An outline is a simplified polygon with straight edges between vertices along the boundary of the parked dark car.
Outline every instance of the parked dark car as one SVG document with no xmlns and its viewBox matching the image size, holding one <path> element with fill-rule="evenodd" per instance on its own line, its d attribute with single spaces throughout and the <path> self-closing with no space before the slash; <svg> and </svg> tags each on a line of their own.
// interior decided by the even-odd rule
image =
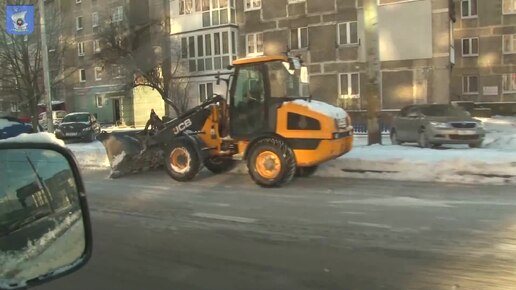
<svg viewBox="0 0 516 290">
<path fill-rule="evenodd" d="M 434 147 L 444 144 L 466 144 L 473 148 L 481 147 L 483 141 L 485 136 L 485 131 L 482 122 L 471 117 L 469 113 L 462 109 L 451 105 L 443 104 L 430 104 L 426 105 L 411 105 L 403 108 L 398 115 L 394 118 L 392 127 L 390 132 L 392 144 L 398 145 L 404 142 L 417 142 L 421 148 Z"/>
<path fill-rule="evenodd" d="M 101 126 L 97 121 L 94 115 L 88 112 L 76 112 L 67 114 L 59 125 L 55 130 L 55 134 L 57 138 L 62 139 L 79 139 L 83 141 L 91 142 L 95 140 L 100 131 Z"/>
<path fill-rule="evenodd" d="M 4 116 L 0 118 L 0 139 L 5 139 L 17 136 L 24 133 L 33 133 L 32 125 L 30 123 L 26 123 L 16 117 Z M 40 126 L 38 126 L 38 132 L 44 131 L 42 130 L 44 129 Z"/>
</svg>

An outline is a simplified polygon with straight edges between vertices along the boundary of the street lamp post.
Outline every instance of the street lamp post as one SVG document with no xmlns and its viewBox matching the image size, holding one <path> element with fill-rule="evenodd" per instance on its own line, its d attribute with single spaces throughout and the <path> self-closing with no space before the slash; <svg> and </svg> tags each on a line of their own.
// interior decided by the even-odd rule
<svg viewBox="0 0 516 290">
<path fill-rule="evenodd" d="M 363 0 L 364 11 L 365 43 L 366 54 L 367 76 L 366 94 L 367 96 L 367 119 L 368 141 L 368 145 L 377 144 L 381 144 L 381 133 L 379 125 L 380 100 L 380 59 L 379 48 L 378 19 L 378 9 L 377 0 Z"/>
<path fill-rule="evenodd" d="M 46 34 L 44 0 L 39 0 L 40 26 L 40 30 L 42 46 L 41 52 L 42 54 L 42 66 L 43 70 L 46 106 L 47 124 L 47 131 L 51 133 L 55 132 L 54 131 L 53 121 L 52 106 L 52 101 L 50 80 L 49 71 L 48 49 L 47 42 L 47 36 Z"/>
</svg>

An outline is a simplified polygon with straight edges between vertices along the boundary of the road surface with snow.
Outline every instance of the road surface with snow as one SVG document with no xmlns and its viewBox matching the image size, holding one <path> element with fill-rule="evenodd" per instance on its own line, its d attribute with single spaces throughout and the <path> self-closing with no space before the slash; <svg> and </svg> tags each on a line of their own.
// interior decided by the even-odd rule
<svg viewBox="0 0 516 290">
<path fill-rule="evenodd" d="M 465 185 L 315 177 L 296 179 L 286 187 L 277 189 L 263 189 L 254 185 L 248 176 L 241 174 L 212 175 L 205 172 L 193 183 L 176 183 L 160 170 L 113 180 L 106 178 L 108 171 L 84 171 L 93 224 L 94 244 L 92 260 L 82 270 L 62 279 L 34 289 L 38 290 L 93 289 L 127 290 L 158 289 L 296 289 L 397 289 L 477 289 L 486 290 L 514 289 L 516 282 L 516 189 L 515 185 Z"/>
</svg>

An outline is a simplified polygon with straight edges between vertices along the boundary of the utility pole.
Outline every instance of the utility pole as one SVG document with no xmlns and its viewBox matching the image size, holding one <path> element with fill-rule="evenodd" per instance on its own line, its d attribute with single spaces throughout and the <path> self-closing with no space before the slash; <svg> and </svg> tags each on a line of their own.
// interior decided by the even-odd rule
<svg viewBox="0 0 516 290">
<path fill-rule="evenodd" d="M 367 98 L 367 118 L 368 140 L 368 145 L 381 144 L 381 133 L 379 125 L 380 103 L 380 64 L 379 45 L 378 22 L 378 9 L 377 0 L 363 0 L 364 13 L 365 41 L 366 54 L 367 76 L 366 94 Z"/>
<path fill-rule="evenodd" d="M 51 88 L 50 81 L 49 68 L 48 51 L 46 30 L 45 21 L 45 9 L 44 0 L 38 0 L 40 17 L 40 30 L 42 46 L 41 50 L 42 56 L 42 64 L 44 79 L 45 96 L 46 104 L 47 126 L 47 130 L 50 134 L 54 132 L 53 122 L 52 105 Z"/>
</svg>

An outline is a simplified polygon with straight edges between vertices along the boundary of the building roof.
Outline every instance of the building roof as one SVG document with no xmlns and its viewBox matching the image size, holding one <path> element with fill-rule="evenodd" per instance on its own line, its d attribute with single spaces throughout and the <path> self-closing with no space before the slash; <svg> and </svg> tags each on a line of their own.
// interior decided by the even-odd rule
<svg viewBox="0 0 516 290">
<path fill-rule="evenodd" d="M 251 57 L 238 59 L 234 61 L 233 60 L 233 65 L 239 65 L 257 63 L 272 61 L 288 61 L 288 59 L 286 56 L 276 55 L 274 56 L 265 56 Z"/>
</svg>

